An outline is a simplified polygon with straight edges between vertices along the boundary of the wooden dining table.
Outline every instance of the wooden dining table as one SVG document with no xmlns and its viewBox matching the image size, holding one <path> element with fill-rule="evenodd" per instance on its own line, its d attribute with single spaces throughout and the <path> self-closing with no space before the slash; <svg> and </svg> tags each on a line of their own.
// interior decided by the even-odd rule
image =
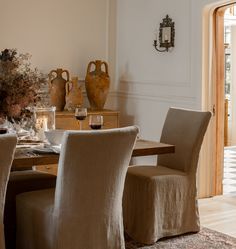
<svg viewBox="0 0 236 249">
<path fill-rule="evenodd" d="M 12 164 L 12 170 L 21 170 L 32 167 L 32 166 L 41 165 L 57 164 L 59 160 L 59 154 L 52 153 L 36 154 L 32 149 L 32 153 L 30 153 L 29 149 L 27 149 L 25 154 L 24 151 L 21 153 L 16 153 Z M 175 151 L 175 146 L 173 145 L 148 140 L 138 139 L 135 144 L 132 155 L 132 157 L 148 156 L 164 154 L 170 153 L 174 153 Z"/>
</svg>

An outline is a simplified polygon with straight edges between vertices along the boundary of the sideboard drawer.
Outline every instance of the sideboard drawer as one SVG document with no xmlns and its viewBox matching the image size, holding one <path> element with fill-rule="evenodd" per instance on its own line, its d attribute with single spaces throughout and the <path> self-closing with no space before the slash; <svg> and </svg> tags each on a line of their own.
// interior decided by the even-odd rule
<svg viewBox="0 0 236 249">
<path fill-rule="evenodd" d="M 50 165 L 43 165 L 33 166 L 33 170 L 38 171 L 45 172 L 50 174 L 57 175 L 57 171 L 58 167 L 57 164 L 52 164 Z"/>
</svg>

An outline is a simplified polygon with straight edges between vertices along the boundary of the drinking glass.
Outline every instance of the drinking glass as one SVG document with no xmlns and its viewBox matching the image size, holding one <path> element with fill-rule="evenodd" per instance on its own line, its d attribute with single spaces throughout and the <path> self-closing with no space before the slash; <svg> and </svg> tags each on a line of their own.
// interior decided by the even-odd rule
<svg viewBox="0 0 236 249">
<path fill-rule="evenodd" d="M 87 108 L 78 107 L 80 108 L 76 108 L 75 111 L 75 118 L 79 121 L 80 129 L 81 131 L 82 129 L 82 121 L 86 119 L 87 115 Z"/>
<path fill-rule="evenodd" d="M 89 118 L 89 127 L 90 125 L 91 129 L 97 129 L 95 130 L 100 129 L 101 129 L 103 124 L 103 116 L 101 115 L 90 115 Z"/>
</svg>

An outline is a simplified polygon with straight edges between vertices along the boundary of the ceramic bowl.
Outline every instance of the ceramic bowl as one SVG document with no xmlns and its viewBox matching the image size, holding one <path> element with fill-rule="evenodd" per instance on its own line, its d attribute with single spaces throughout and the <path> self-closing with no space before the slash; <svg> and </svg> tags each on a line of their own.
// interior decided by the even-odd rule
<svg viewBox="0 0 236 249">
<path fill-rule="evenodd" d="M 60 129 L 57 129 L 53 130 L 45 131 L 45 136 L 48 141 L 51 145 L 60 145 L 62 141 L 63 133 L 64 135 L 65 130 Z"/>
</svg>

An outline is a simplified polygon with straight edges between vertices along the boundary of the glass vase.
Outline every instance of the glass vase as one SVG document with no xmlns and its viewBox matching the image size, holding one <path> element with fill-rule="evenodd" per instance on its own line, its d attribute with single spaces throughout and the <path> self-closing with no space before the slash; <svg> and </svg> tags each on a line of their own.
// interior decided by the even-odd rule
<svg viewBox="0 0 236 249">
<path fill-rule="evenodd" d="M 34 114 L 35 130 L 36 136 L 37 136 L 39 140 L 43 141 L 45 140 L 45 136 L 44 132 L 46 131 L 55 129 L 55 113 L 56 107 L 52 106 L 54 107 L 35 107 L 34 110 Z"/>
</svg>

